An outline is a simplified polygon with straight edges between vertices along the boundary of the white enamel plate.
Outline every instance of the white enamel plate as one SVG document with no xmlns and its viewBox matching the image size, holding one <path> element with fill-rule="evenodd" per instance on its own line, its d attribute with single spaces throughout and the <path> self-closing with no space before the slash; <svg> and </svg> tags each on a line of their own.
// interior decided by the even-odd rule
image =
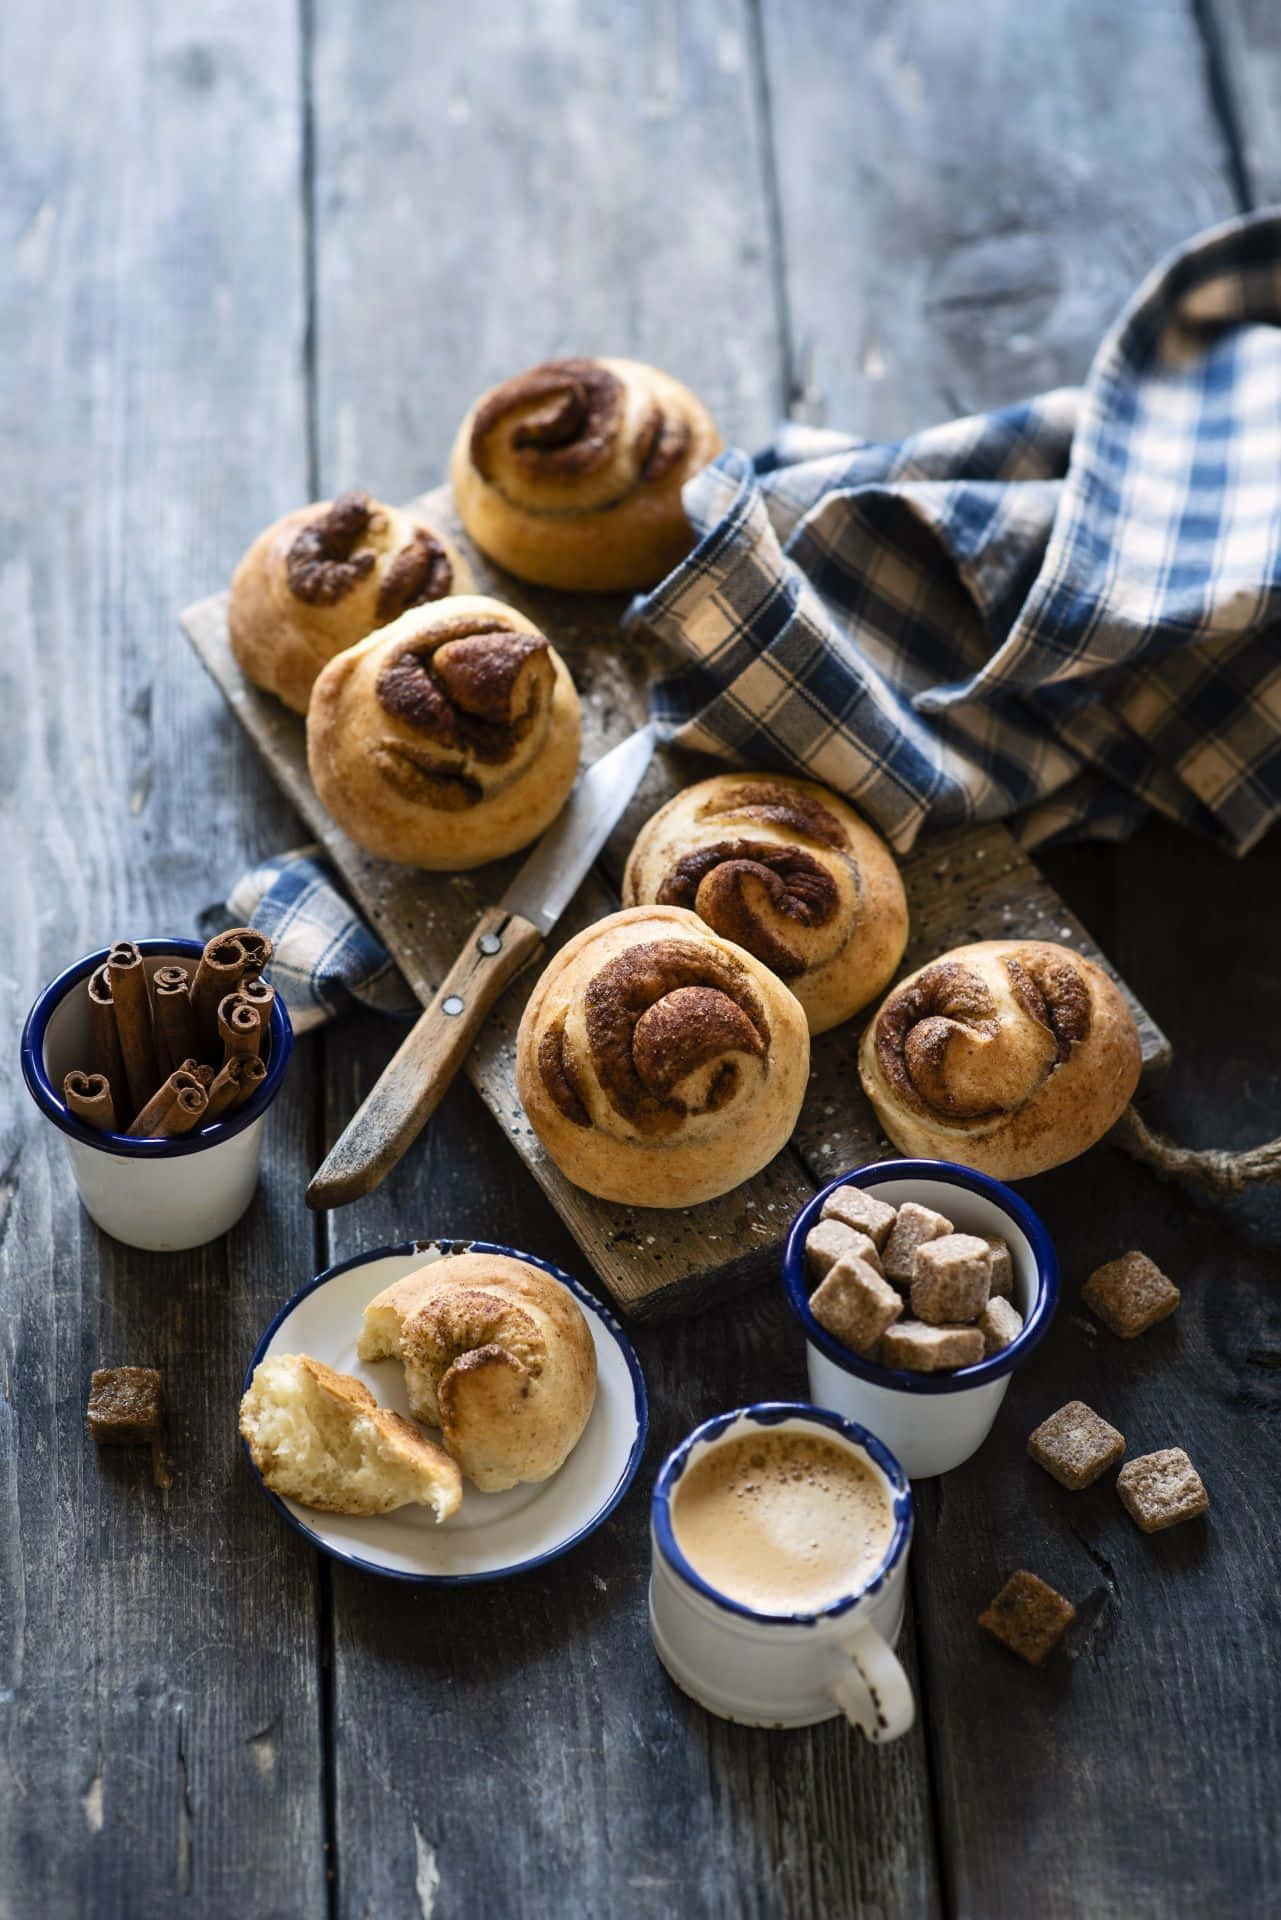
<svg viewBox="0 0 1281 1920">
<path fill-rule="evenodd" d="M 366 1363 L 356 1353 L 364 1306 L 383 1288 L 420 1267 L 453 1253 L 471 1251 L 505 1254 L 541 1267 L 573 1292 L 591 1329 L 596 1349 L 598 1383 L 595 1404 L 584 1433 L 562 1467 L 548 1481 L 483 1494 L 465 1480 L 461 1508 L 450 1520 L 437 1525 L 426 1508 L 408 1506 L 380 1516 L 360 1517 L 322 1513 L 263 1490 L 269 1500 L 322 1551 L 351 1564 L 394 1577 L 434 1584 L 471 1582 L 504 1577 L 558 1556 L 596 1529 L 622 1499 L 639 1466 L 648 1424 L 645 1384 L 632 1345 L 610 1312 L 567 1273 L 526 1253 L 485 1242 L 428 1242 L 380 1249 L 329 1269 L 298 1292 L 270 1323 L 252 1359 L 245 1385 L 262 1359 L 279 1353 L 304 1353 L 363 1381 L 381 1405 L 409 1415 L 400 1362 Z"/>
</svg>

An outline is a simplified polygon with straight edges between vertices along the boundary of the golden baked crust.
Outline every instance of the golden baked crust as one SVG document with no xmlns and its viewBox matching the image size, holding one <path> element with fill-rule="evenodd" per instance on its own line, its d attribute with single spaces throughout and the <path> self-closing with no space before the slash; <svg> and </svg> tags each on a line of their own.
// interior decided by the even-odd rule
<svg viewBox="0 0 1281 1920">
<path fill-rule="evenodd" d="M 628 359 L 570 358 L 545 362 L 488 391 L 472 408 L 460 427 L 451 458 L 450 478 L 457 510 L 472 539 L 493 559 L 524 580 L 567 590 L 634 590 L 653 586 L 689 551 L 693 538 L 681 501 L 682 484 L 720 452 L 722 441 L 706 409 L 688 389 L 656 368 Z"/>
<path fill-rule="evenodd" d="M 414 606 L 473 589 L 469 567 L 445 535 L 422 519 L 353 490 L 335 500 L 312 503 L 285 516 L 258 536 L 239 563 L 232 581 L 228 618 L 231 647 L 246 677 L 305 714 L 315 677 L 330 658 Z"/>
<path fill-rule="evenodd" d="M 907 1155 L 946 1158 L 1002 1179 L 1025 1177 L 1073 1159 L 1101 1137 L 1120 1117 L 1136 1087 L 1141 1067 L 1140 1041 L 1132 1016 L 1118 988 L 1098 966 L 1067 947 L 1046 941 L 985 941 L 953 950 L 910 975 L 889 993 L 863 1035 L 859 1060 L 861 1081 L 889 1138 Z"/>
<path fill-rule="evenodd" d="M 596 1393 L 596 1353 L 591 1331 L 572 1293 L 542 1269 L 510 1256 L 464 1252 L 435 1261 L 387 1287 L 366 1308 L 358 1347 L 365 1360 L 401 1358 L 411 1410 L 418 1419 L 441 1429 L 446 1447 L 467 1476 L 485 1492 L 546 1479 L 561 1466 L 585 1429 Z"/>
<path fill-rule="evenodd" d="M 907 940 L 908 916 L 903 886 L 889 846 L 844 801 L 816 783 L 790 776 L 729 773 L 708 778 L 675 795 L 642 829 L 628 859 L 622 890 L 624 906 L 653 903 L 688 907 L 724 937 L 747 949 L 785 980 L 804 1008 L 812 1035 L 838 1025 L 880 993 L 894 975 Z"/>
<path fill-rule="evenodd" d="M 810 1041 L 803 1011 L 791 991 L 749 953 L 714 934 L 695 913 L 676 907 L 642 906 L 612 914 L 567 943 L 549 963 L 526 1005 L 517 1037 L 517 1085 L 524 1109 L 546 1151 L 570 1180 L 601 1198 L 672 1209 L 712 1198 L 750 1178 L 784 1146 L 796 1123 L 807 1083 Z"/>
<path fill-rule="evenodd" d="M 265 1484 L 278 1494 L 319 1510 L 358 1515 L 381 1514 L 410 1503 L 429 1506 L 438 1522 L 455 1513 L 461 1501 L 461 1479 L 457 1463 L 402 1416 L 379 1406 L 364 1383 L 307 1355 L 284 1354 L 260 1362 L 240 1405 L 239 1426 Z"/>
<path fill-rule="evenodd" d="M 339 825 L 368 852 L 427 869 L 457 871 L 500 857 L 534 840 L 558 814 L 577 776 L 580 737 L 580 701 L 564 663 L 537 628 L 514 609 L 484 596 L 462 595 L 414 610 L 330 661 L 316 681 L 307 718 L 308 761 L 318 796 Z"/>
</svg>

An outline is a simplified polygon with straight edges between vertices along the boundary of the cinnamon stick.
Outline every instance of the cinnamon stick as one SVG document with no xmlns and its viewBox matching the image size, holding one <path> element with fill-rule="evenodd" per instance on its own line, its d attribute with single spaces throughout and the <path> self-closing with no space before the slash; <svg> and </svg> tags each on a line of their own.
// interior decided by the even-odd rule
<svg viewBox="0 0 1281 1920">
<path fill-rule="evenodd" d="M 197 1053 L 206 1058 L 213 1060 L 219 1052 L 218 1009 L 221 1001 L 236 989 L 244 975 L 248 961 L 246 950 L 237 936 L 224 934 L 211 939 L 205 946 L 191 985 L 190 996 L 197 1037 Z"/>
<path fill-rule="evenodd" d="M 238 991 L 225 997 L 218 1007 L 218 1033 L 223 1046 L 224 1060 L 235 1054 L 258 1054 L 260 1050 L 262 1027 L 262 1016 L 259 1008 L 246 999 Z"/>
<path fill-rule="evenodd" d="M 240 998 L 260 1009 L 263 1034 L 267 1031 L 270 1014 L 276 997 L 276 990 L 268 983 L 260 979 L 247 977 L 241 983 L 237 991 Z"/>
<path fill-rule="evenodd" d="M 132 941 L 118 941 L 110 949 L 106 963 L 129 1096 L 128 1111 L 139 1112 L 150 1098 L 161 1077 L 154 1045 L 150 999 L 146 971 L 140 951 Z"/>
<path fill-rule="evenodd" d="M 252 927 L 237 927 L 226 931 L 222 938 L 238 940 L 245 952 L 246 962 L 243 976 L 244 980 L 256 980 L 270 963 L 274 950 L 273 944 L 269 937 Z"/>
<path fill-rule="evenodd" d="M 160 1073 L 167 1074 L 186 1064 L 196 1051 L 196 1030 L 190 1002 L 190 985 L 188 969 L 174 962 L 158 968 L 151 978 L 156 1049 Z"/>
<path fill-rule="evenodd" d="M 250 1099 L 266 1075 L 266 1067 L 257 1054 L 231 1054 L 215 1077 L 209 1091 L 209 1100 L 206 1121 L 213 1121 Z"/>
<path fill-rule="evenodd" d="M 155 1138 L 185 1134 L 201 1123 L 206 1114 L 209 1098 L 204 1088 L 192 1073 L 179 1069 L 172 1072 L 144 1106 L 128 1129 L 130 1137 Z"/>
<path fill-rule="evenodd" d="M 130 1110 L 128 1086 L 118 1031 L 108 970 L 104 963 L 91 975 L 88 984 L 90 1072 L 108 1080 L 115 1114 L 121 1115 Z"/>
<path fill-rule="evenodd" d="M 104 1131 L 115 1131 L 115 1110 L 111 1088 L 105 1074 L 73 1070 L 64 1075 L 63 1093 L 67 1106 L 74 1115 L 89 1125 Z"/>
</svg>

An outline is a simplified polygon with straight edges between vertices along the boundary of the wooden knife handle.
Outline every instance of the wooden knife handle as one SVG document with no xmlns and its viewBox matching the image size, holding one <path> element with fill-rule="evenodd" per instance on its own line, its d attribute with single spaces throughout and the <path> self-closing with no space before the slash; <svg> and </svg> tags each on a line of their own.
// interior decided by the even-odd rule
<svg viewBox="0 0 1281 1920">
<path fill-rule="evenodd" d="M 469 939 L 432 1000 L 401 1045 L 311 1181 L 306 1196 L 308 1206 L 320 1210 L 342 1206 L 373 1191 L 392 1169 L 428 1120 L 466 1056 L 483 1021 L 502 990 L 540 948 L 543 940 L 537 928 L 521 916 L 493 907 L 481 915 Z"/>
</svg>

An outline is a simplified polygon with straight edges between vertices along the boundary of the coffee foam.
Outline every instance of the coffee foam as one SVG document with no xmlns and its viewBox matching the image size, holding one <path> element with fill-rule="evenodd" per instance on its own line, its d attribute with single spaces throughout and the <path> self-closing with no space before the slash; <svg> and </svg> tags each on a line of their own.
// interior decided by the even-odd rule
<svg viewBox="0 0 1281 1920">
<path fill-rule="evenodd" d="M 675 1488 L 670 1514 L 676 1542 L 692 1568 L 712 1587 L 753 1610 L 770 1615 L 815 1611 L 859 1589 L 881 1565 L 893 1534 L 893 1513 L 883 1480 L 862 1458 L 838 1443 L 812 1431 L 779 1429 L 741 1434 L 716 1445 L 689 1466 Z"/>
</svg>

